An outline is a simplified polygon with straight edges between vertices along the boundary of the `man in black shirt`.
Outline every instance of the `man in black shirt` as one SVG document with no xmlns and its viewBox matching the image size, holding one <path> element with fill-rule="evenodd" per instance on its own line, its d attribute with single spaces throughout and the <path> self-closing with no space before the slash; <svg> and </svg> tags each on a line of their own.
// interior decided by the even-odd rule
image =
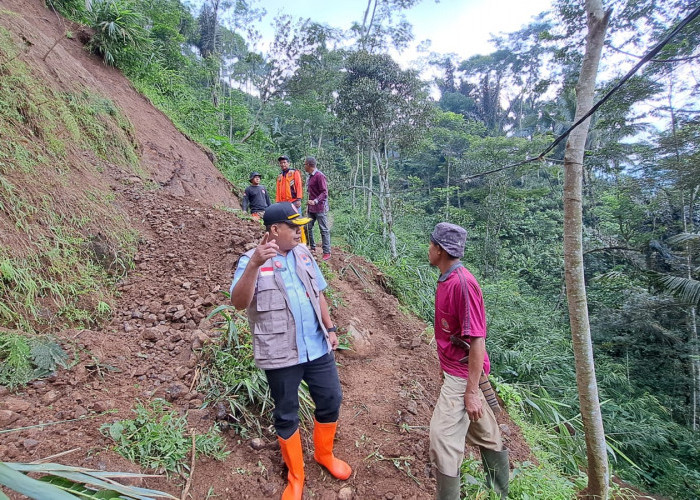
<svg viewBox="0 0 700 500">
<path fill-rule="evenodd" d="M 252 172 L 250 175 L 250 180 L 251 186 L 246 187 L 243 197 L 243 211 L 250 211 L 252 216 L 257 219 L 263 215 L 265 210 L 271 203 L 267 190 L 264 186 L 260 184 L 261 180 L 261 174 L 257 172 Z"/>
</svg>

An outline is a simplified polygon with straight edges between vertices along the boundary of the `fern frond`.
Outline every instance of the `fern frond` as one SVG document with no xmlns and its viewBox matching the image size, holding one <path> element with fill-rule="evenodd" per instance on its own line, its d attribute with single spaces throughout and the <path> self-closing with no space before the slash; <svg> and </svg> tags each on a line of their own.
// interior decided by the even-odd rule
<svg viewBox="0 0 700 500">
<path fill-rule="evenodd" d="M 665 291 L 671 294 L 675 297 L 688 304 L 700 305 L 700 281 L 689 278 L 665 275 L 658 273 L 654 273 L 657 284 Z"/>
<path fill-rule="evenodd" d="M 48 338 L 36 338 L 31 343 L 31 355 L 33 363 L 36 367 L 35 376 L 40 377 L 55 371 L 58 366 L 65 368 L 67 367 L 68 355 L 63 349 L 55 340 Z"/>
<path fill-rule="evenodd" d="M 5 385 L 11 388 L 25 384 L 32 379 L 33 372 L 30 361 L 31 348 L 26 338 L 11 332 L 0 331 L 0 385 Z"/>
</svg>

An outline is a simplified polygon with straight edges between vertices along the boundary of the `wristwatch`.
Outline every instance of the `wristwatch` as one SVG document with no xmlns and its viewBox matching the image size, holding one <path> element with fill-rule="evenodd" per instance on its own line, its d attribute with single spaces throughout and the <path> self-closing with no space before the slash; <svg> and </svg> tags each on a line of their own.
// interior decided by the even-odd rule
<svg viewBox="0 0 700 500">
<path fill-rule="evenodd" d="M 331 326 L 333 327 L 327 328 L 327 332 L 331 333 L 332 332 L 337 332 L 337 326 L 335 325 Z"/>
</svg>

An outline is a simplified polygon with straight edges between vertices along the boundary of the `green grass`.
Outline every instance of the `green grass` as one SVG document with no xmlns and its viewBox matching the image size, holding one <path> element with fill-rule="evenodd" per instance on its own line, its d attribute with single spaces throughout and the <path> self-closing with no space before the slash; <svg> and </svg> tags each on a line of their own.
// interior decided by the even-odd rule
<svg viewBox="0 0 700 500">
<path fill-rule="evenodd" d="M 115 194 L 108 188 L 91 186 L 90 178 L 97 178 L 101 164 L 90 159 L 97 158 L 138 174 L 140 170 L 135 144 L 133 127 L 110 100 L 89 92 L 60 93 L 45 85 L 19 57 L 22 45 L 9 31 L 0 28 L 0 118 L 3 139 L 0 143 L 0 227 L 7 236 L 0 244 L 0 326 L 28 331 L 51 331 L 64 326 L 90 326 L 110 315 L 113 284 L 133 267 L 132 259 L 138 236 L 124 214 L 115 203 Z M 86 181 L 84 186 L 76 181 L 76 176 Z"/>
<path fill-rule="evenodd" d="M 103 434 L 116 442 L 115 451 L 125 458 L 146 468 L 169 473 L 185 474 L 189 469 L 188 464 L 192 446 L 192 438 L 188 433 L 186 416 L 182 416 L 170 409 L 170 405 L 162 399 L 156 399 L 147 406 L 139 402 L 134 410 L 136 418 L 128 420 L 123 420 L 101 426 L 100 430 Z M 225 445 L 218 429 L 213 425 L 205 434 L 195 434 L 195 444 L 196 456 L 204 455 L 222 461 L 229 453 L 225 449 Z"/>
</svg>

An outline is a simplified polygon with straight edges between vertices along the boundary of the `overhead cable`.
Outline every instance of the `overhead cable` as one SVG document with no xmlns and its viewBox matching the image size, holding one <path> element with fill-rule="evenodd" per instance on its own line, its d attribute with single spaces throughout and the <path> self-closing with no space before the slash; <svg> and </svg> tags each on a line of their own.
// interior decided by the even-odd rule
<svg viewBox="0 0 700 500">
<path fill-rule="evenodd" d="M 593 105 L 589 111 L 560 135 L 543 151 L 538 156 L 529 158 L 519 162 L 469 176 L 462 178 L 466 181 L 495 173 L 527 164 L 532 162 L 545 160 L 545 155 L 551 151 L 571 133 L 576 128 L 592 115 L 596 111 L 615 93 L 645 64 L 653 59 L 661 50 L 666 45 L 687 25 L 700 15 L 700 6 L 695 9 L 685 18 L 663 39 L 659 42 L 643 56 L 639 62 L 611 89 L 597 102 Z"/>
</svg>

